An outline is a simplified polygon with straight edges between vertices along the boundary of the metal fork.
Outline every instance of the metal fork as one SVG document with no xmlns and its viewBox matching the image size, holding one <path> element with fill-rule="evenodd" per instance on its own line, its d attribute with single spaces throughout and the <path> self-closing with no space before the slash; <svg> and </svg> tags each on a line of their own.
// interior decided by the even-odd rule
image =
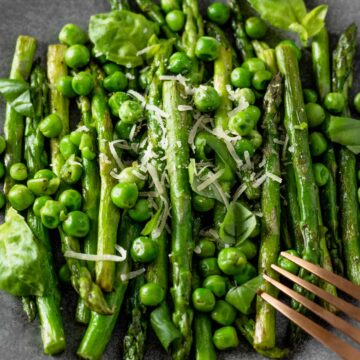
<svg viewBox="0 0 360 360">
<path fill-rule="evenodd" d="M 342 359 L 355 360 L 360 359 L 360 352 L 349 344 L 300 313 L 294 310 L 269 294 L 262 292 L 259 295 L 276 309 L 324 345 L 339 355 Z M 283 292 L 301 304 L 334 327 L 341 331 L 356 342 L 360 344 L 360 329 L 353 326 L 341 318 L 326 310 L 322 307 L 270 277 L 264 274 L 264 279 Z M 311 283 L 273 264 L 271 267 L 273 270 L 333 305 L 340 311 L 359 322 L 360 322 L 360 308 L 339 298 L 332 295 Z M 327 282 L 332 284 L 355 299 L 360 301 L 360 287 L 343 278 L 309 262 L 282 251 L 281 255 L 291 261 L 319 277 Z"/>
</svg>

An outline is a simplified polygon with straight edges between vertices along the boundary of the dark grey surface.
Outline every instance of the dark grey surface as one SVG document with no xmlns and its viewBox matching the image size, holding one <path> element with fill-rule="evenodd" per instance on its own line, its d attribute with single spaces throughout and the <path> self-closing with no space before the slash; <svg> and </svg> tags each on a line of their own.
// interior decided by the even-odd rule
<svg viewBox="0 0 360 360">
<path fill-rule="evenodd" d="M 95 12 L 107 11 L 108 7 L 106 0 L 0 0 L 0 77 L 8 77 L 16 38 L 20 34 L 28 34 L 36 37 L 39 42 L 38 55 L 44 58 L 47 44 L 56 42 L 58 32 L 64 23 L 73 22 L 86 28 L 89 16 Z M 31 324 L 27 323 L 19 300 L 0 292 L 0 360 L 38 360 L 47 358 L 42 351 L 38 319 Z M 67 351 L 56 358 L 69 360 L 77 358 L 74 354 L 84 331 L 83 327 L 74 323 L 73 318 L 75 308 L 73 291 L 68 288 L 62 288 L 63 295 L 62 306 L 64 317 L 66 335 L 68 344 Z M 360 0 L 329 0 L 321 2 L 328 3 L 330 7 L 328 19 L 328 26 L 335 37 L 352 21 L 357 21 L 360 13 Z M 312 339 L 308 339 L 291 358 L 298 360 L 302 359 L 313 360 L 328 360 L 337 359 L 337 356 L 331 353 Z M 105 354 L 103 359 L 116 359 L 121 358 L 121 324 L 116 330 Z M 248 348 L 247 344 L 243 344 L 236 351 L 224 353 L 219 356 L 220 359 L 259 359 L 260 357 Z M 161 350 L 152 336 L 148 343 L 147 359 L 167 359 L 166 354 Z M 0 101 L 0 123 L 3 124 L 4 112 L 4 103 Z M 322 1 L 307 1 L 309 9 Z M 284 320 L 279 323 L 279 332 L 284 334 Z M 124 318 L 120 315 L 120 324 Z M 356 88 L 360 85 L 357 81 Z M 285 344 L 288 339 L 284 339 Z M 357 70 L 360 62 L 358 61 Z"/>
</svg>

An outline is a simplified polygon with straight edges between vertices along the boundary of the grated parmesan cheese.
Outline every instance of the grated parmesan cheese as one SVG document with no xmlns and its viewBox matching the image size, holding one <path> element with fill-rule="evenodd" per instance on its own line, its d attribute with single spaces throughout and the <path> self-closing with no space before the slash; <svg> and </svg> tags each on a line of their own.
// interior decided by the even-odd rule
<svg viewBox="0 0 360 360">
<path fill-rule="evenodd" d="M 209 173 L 207 175 L 207 179 L 202 183 L 198 185 L 197 190 L 200 192 L 205 189 L 209 186 L 215 182 L 224 174 L 225 170 L 223 169 L 220 170 L 214 174 L 213 172 L 209 171 Z"/>
<path fill-rule="evenodd" d="M 140 56 L 147 53 L 148 52 L 158 45 L 151 45 L 147 47 L 146 47 L 141 50 L 139 50 L 136 54 L 136 56 Z"/>
<path fill-rule="evenodd" d="M 269 178 L 281 184 L 282 182 L 282 178 L 272 173 L 268 172 L 267 171 L 266 176 Z"/>
<path fill-rule="evenodd" d="M 268 175 L 264 174 L 256 180 L 253 184 L 253 186 L 254 188 L 258 188 L 266 181 L 267 177 L 267 176 Z"/>
<path fill-rule="evenodd" d="M 179 104 L 178 109 L 181 112 L 192 111 L 193 109 L 193 107 L 189 105 L 180 105 Z"/>
<path fill-rule="evenodd" d="M 143 268 L 133 271 L 130 272 L 126 274 L 122 274 L 120 275 L 120 279 L 122 282 L 126 282 L 127 281 L 135 278 L 141 275 L 146 272 L 145 268 Z"/>
<path fill-rule="evenodd" d="M 122 170 L 126 167 L 125 166 L 121 159 L 118 155 L 116 151 L 115 146 L 116 145 L 123 142 L 123 140 L 116 140 L 109 143 L 109 149 L 112 155 L 120 169 Z"/>
<path fill-rule="evenodd" d="M 106 261 L 121 262 L 125 260 L 126 258 L 126 254 L 124 258 L 124 256 L 120 256 L 108 254 L 97 255 L 80 253 L 72 251 L 66 251 L 64 254 L 65 257 L 70 258 L 86 261 Z"/>
<path fill-rule="evenodd" d="M 247 185 L 244 183 L 242 184 L 241 184 L 235 192 L 233 197 L 233 201 L 236 202 L 246 190 L 247 189 Z"/>
</svg>

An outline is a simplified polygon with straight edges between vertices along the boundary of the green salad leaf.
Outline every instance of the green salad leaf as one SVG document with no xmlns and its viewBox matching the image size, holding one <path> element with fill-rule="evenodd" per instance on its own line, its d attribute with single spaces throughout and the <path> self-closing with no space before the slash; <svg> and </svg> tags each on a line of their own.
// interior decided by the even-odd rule
<svg viewBox="0 0 360 360">
<path fill-rule="evenodd" d="M 221 240 L 225 243 L 232 245 L 241 245 L 252 233 L 256 227 L 257 223 L 256 216 L 245 206 L 239 202 L 232 202 L 229 206 L 223 221 L 220 225 L 219 234 Z"/>
<path fill-rule="evenodd" d="M 261 285 L 263 281 L 263 277 L 260 275 L 240 286 L 234 287 L 229 290 L 226 296 L 225 300 L 243 314 L 248 316 L 252 311 L 252 304 L 257 292 Z"/>
<path fill-rule="evenodd" d="M 289 30 L 298 33 L 300 40 L 304 46 L 308 46 L 309 39 L 318 34 L 325 25 L 325 20 L 328 9 L 328 5 L 320 5 L 309 12 L 307 12 L 305 4 L 303 0 L 248 0 L 249 4 L 258 12 L 262 19 L 268 22 L 273 26 L 283 30 Z"/>
<path fill-rule="evenodd" d="M 27 90 L 10 103 L 10 105 L 15 111 L 24 116 L 31 117 L 34 115 L 34 110 L 31 98 L 31 95 L 30 90 Z"/>
<path fill-rule="evenodd" d="M 47 252 L 43 245 L 37 240 L 23 217 L 17 213 L 14 209 L 10 208 L 7 212 L 5 223 L 0 226 L 0 289 L 16 296 L 41 296 L 48 295 L 51 285 L 52 278 L 50 265 L 47 260 Z"/>
<path fill-rule="evenodd" d="M 90 19 L 89 28 L 89 35 L 90 39 L 94 45 L 94 49 L 96 53 L 105 55 L 108 60 L 127 67 L 132 68 L 142 65 L 143 61 L 142 56 L 136 54 L 147 46 L 148 42 L 152 35 L 160 33 L 158 25 L 148 20 L 142 15 L 125 10 L 111 12 L 93 15 Z"/>
</svg>

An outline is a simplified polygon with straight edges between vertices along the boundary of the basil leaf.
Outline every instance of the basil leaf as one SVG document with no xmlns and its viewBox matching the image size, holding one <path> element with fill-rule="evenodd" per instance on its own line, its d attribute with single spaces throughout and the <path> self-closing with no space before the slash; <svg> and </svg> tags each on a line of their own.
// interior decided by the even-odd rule
<svg viewBox="0 0 360 360">
<path fill-rule="evenodd" d="M 252 304 L 258 290 L 262 284 L 264 278 L 260 275 L 240 286 L 234 287 L 229 290 L 226 296 L 225 300 L 243 314 L 248 316 L 252 311 Z"/>
<path fill-rule="evenodd" d="M 107 59 L 121 65 L 132 68 L 142 65 L 143 61 L 141 56 L 137 55 L 138 52 L 146 47 L 151 36 L 158 33 L 159 29 L 158 25 L 148 20 L 142 15 L 134 13 L 130 11 L 122 10 L 108 13 L 94 15 L 90 18 L 89 29 L 89 36 L 94 45 L 95 53 L 105 55 Z"/>
<path fill-rule="evenodd" d="M 224 204 L 224 200 L 220 193 L 219 189 L 216 187 L 214 183 L 210 184 L 209 186 L 204 189 L 200 191 L 198 189 L 199 185 L 204 182 L 203 178 L 205 174 L 206 176 L 206 172 L 203 172 L 201 176 L 198 175 L 196 170 L 196 166 L 195 159 L 191 159 L 190 162 L 188 169 L 189 174 L 189 178 L 190 184 L 192 191 L 196 193 L 205 197 L 215 199 Z"/>
<path fill-rule="evenodd" d="M 302 25 L 306 30 L 308 34 L 308 38 L 312 38 L 314 36 L 318 34 L 325 25 L 325 21 L 328 9 L 328 5 L 320 5 L 308 13 L 303 19 L 301 23 Z"/>
<path fill-rule="evenodd" d="M 30 90 L 27 90 L 10 103 L 10 105 L 15 111 L 24 116 L 31 117 L 34 115 L 34 111 L 33 104 L 32 105 Z"/>
<path fill-rule="evenodd" d="M 163 206 L 160 207 L 160 208 L 151 218 L 146 224 L 144 228 L 140 234 L 146 236 L 151 234 L 152 232 L 156 227 L 158 223 L 163 210 Z"/>
<path fill-rule="evenodd" d="M 43 296 L 48 294 L 51 287 L 51 269 L 48 261 L 46 261 L 47 257 L 47 252 L 43 245 L 37 240 L 23 217 L 18 214 L 14 209 L 10 208 L 7 213 L 6 219 L 5 223 L 0 226 L 0 289 L 16 296 Z"/>
<path fill-rule="evenodd" d="M 254 230 L 257 224 L 256 217 L 249 209 L 239 202 L 232 202 L 227 210 L 227 211 L 222 223 L 220 224 L 219 235 L 221 240 L 225 243 L 233 245 L 241 245 L 251 234 Z"/>
<path fill-rule="evenodd" d="M 23 93 L 28 90 L 29 90 L 29 86 L 27 82 L 20 80 L 11 79 L 5 78 L 1 78 L 0 81 L 0 93 L 4 98 L 6 102 L 11 102 L 21 95 Z"/>
<path fill-rule="evenodd" d="M 297 22 L 301 23 L 305 16 L 306 16 L 307 12 L 306 6 L 303 0 L 287 0 L 287 1 L 289 5 L 292 9 L 293 13 L 297 20 Z"/>
</svg>

